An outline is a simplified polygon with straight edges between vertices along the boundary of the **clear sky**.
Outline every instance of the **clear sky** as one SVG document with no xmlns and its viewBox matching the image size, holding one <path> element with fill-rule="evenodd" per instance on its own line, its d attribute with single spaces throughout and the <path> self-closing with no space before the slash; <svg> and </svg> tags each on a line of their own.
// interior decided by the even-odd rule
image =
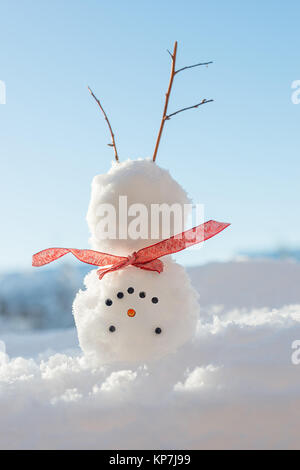
<svg viewBox="0 0 300 470">
<path fill-rule="evenodd" d="M 175 40 L 179 42 L 178 67 L 212 59 L 215 63 L 208 68 L 197 68 L 186 71 L 176 77 L 169 111 L 194 104 L 203 98 L 214 98 L 214 102 L 179 115 L 167 122 L 157 160 L 158 164 L 171 170 L 172 175 L 184 186 L 195 202 L 204 203 L 206 218 L 232 222 L 232 227 L 208 242 L 203 250 L 181 254 L 180 259 L 188 264 L 228 258 L 242 251 L 273 248 L 279 245 L 295 246 L 299 244 L 300 222 L 299 162 L 300 106 L 292 103 L 292 82 L 300 79 L 300 4 L 298 0 L 228 1 L 170 0 L 161 1 L 42 0 L 1 0 L 0 5 L 0 80 L 6 83 L 6 105 L 0 104 L 1 222 L 0 270 L 30 267 L 32 253 L 51 246 L 87 247 L 88 231 L 85 219 L 92 177 L 109 169 L 114 154 L 106 144 L 110 141 L 105 122 L 86 88 L 89 84 L 103 103 L 115 130 L 121 159 L 152 156 L 169 77 L 170 61 L 166 49 L 171 49 Z"/>
</svg>

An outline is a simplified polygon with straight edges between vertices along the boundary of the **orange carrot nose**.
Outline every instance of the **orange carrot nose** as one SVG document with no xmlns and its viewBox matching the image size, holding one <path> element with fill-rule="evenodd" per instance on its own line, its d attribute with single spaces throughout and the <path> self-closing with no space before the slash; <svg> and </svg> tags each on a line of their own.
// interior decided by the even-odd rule
<svg viewBox="0 0 300 470">
<path fill-rule="evenodd" d="M 133 309 L 128 309 L 127 314 L 129 317 L 134 317 L 136 315 L 136 311 Z"/>
</svg>

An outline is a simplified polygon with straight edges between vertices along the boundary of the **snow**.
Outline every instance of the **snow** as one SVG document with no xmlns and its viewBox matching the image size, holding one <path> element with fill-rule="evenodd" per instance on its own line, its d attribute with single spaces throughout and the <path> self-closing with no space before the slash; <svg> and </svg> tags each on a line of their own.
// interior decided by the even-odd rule
<svg viewBox="0 0 300 470">
<path fill-rule="evenodd" d="M 36 331 L 27 333 L 3 332 L 0 337 L 0 449 L 99 449 L 103 448 L 114 449 L 153 449 L 276 448 L 299 448 L 300 428 L 300 342 L 300 294 L 299 290 L 300 264 L 287 262 L 254 260 L 202 266 L 189 270 L 193 283 L 200 292 L 201 320 L 198 324 L 196 341 L 187 343 L 176 352 L 157 361 L 140 365 L 128 363 L 107 365 L 95 368 L 80 355 L 75 329 Z"/>
<path fill-rule="evenodd" d="M 184 190 L 171 176 L 168 170 L 164 169 L 153 163 L 152 159 L 139 159 L 137 160 L 129 160 L 119 163 L 113 162 L 111 168 L 108 173 L 95 176 L 92 183 L 91 198 L 87 215 L 87 220 L 91 234 L 90 242 L 93 249 L 104 252 L 125 256 L 146 246 L 154 244 L 175 234 L 181 233 L 184 229 L 184 221 L 186 221 L 191 209 L 191 201 Z M 152 222 L 151 215 L 152 205 L 160 205 L 163 204 L 171 207 L 174 203 L 181 209 L 182 215 L 178 230 L 175 216 L 168 224 L 169 233 L 164 236 L 161 224 L 155 223 L 155 218 Z M 131 221 L 136 218 L 141 209 L 142 204 L 146 212 L 143 221 L 147 220 L 146 238 L 134 239 L 128 236 Z M 115 209 L 118 230 L 116 239 L 112 239 L 112 234 L 107 238 L 107 225 L 102 221 L 107 219 L 107 214 L 103 213 L 104 208 L 109 206 Z M 151 236 L 153 228 L 158 229 L 157 237 Z M 130 208 L 134 212 L 126 217 L 127 210 L 123 207 Z M 126 204 L 120 203 L 120 196 L 126 199 Z"/>
</svg>

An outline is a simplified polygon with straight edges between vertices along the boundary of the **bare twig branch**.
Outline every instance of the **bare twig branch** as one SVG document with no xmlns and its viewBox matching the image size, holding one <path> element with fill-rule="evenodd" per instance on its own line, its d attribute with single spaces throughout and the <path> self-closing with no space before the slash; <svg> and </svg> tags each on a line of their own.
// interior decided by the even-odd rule
<svg viewBox="0 0 300 470">
<path fill-rule="evenodd" d="M 115 139 L 113 131 L 108 118 L 100 102 L 89 87 L 88 88 L 88 89 L 92 97 L 94 98 L 101 110 L 108 125 L 110 132 L 112 140 L 112 143 L 108 144 L 110 146 L 114 148 L 115 158 L 118 163 L 119 161 L 119 159 L 117 151 Z"/>
<path fill-rule="evenodd" d="M 175 75 L 176 74 L 187 69 L 188 69 L 200 66 L 207 66 L 213 63 L 212 61 L 204 63 L 200 63 L 193 65 L 184 67 L 175 71 Z"/>
<path fill-rule="evenodd" d="M 166 118 L 168 106 L 168 104 L 171 92 L 173 82 L 175 74 L 176 55 L 177 53 L 177 41 L 175 41 L 174 45 L 173 54 L 170 54 L 172 58 L 172 62 L 170 79 L 168 88 L 165 99 L 165 103 L 160 127 L 157 139 L 153 156 L 153 162 L 155 162 L 159 145 Z"/>
<path fill-rule="evenodd" d="M 176 74 L 184 70 L 200 66 L 207 66 L 213 62 L 200 63 L 193 65 L 184 67 L 178 70 L 175 70 L 177 50 L 177 42 L 176 40 L 174 46 L 173 55 L 169 50 L 167 51 L 171 57 L 172 61 L 171 72 L 168 89 L 165 97 L 165 101 L 162 118 L 154 151 L 153 158 L 153 162 L 155 162 L 164 126 L 166 120 L 168 120 L 173 116 L 184 111 L 194 108 L 197 108 L 202 105 L 213 101 L 212 99 L 208 100 L 205 99 L 201 102 L 195 105 L 188 107 L 183 108 L 173 113 L 167 115 L 168 106 L 174 78 Z"/>
<path fill-rule="evenodd" d="M 188 107 L 183 108 L 177 111 L 166 116 L 165 119 L 168 120 L 173 116 L 177 114 L 190 109 L 197 108 L 202 105 L 207 103 L 215 101 L 212 99 L 208 100 L 204 99 L 199 103 L 195 105 Z"/>
</svg>

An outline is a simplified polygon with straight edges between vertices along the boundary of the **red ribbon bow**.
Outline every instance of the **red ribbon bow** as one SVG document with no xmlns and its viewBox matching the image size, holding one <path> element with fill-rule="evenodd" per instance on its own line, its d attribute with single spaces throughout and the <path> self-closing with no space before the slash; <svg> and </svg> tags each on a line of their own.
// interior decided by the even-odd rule
<svg viewBox="0 0 300 470">
<path fill-rule="evenodd" d="M 33 255 L 32 266 L 39 267 L 52 262 L 68 253 L 72 253 L 76 258 L 85 263 L 101 267 L 97 272 L 101 280 L 105 274 L 124 268 L 131 265 L 138 268 L 161 273 L 163 270 L 163 263 L 159 258 L 163 256 L 178 252 L 188 247 L 204 241 L 214 236 L 229 226 L 230 224 L 210 220 L 210 221 L 162 241 L 134 252 L 127 257 L 123 257 L 100 252 L 92 250 L 84 250 L 68 248 L 50 248 Z"/>
</svg>

